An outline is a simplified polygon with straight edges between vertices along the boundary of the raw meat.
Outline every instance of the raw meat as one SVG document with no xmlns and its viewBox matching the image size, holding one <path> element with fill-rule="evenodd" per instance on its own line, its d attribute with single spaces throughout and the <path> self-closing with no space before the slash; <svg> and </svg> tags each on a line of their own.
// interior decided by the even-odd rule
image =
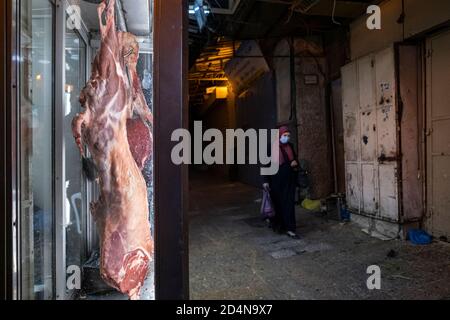
<svg viewBox="0 0 450 320">
<path fill-rule="evenodd" d="M 147 155 L 135 160 L 131 151 L 127 133 L 127 123 L 135 114 L 147 127 L 148 142 L 152 141 L 150 131 L 153 119 L 144 98 L 136 69 L 139 52 L 139 47 L 135 35 L 117 31 L 115 21 L 115 0 L 110 0 L 107 5 L 105 1 L 98 6 L 98 14 L 100 23 L 101 47 L 93 63 L 91 77 L 80 96 L 80 101 L 85 110 L 73 120 L 73 134 L 82 155 L 84 157 L 84 145 L 88 147 L 98 171 L 98 180 L 100 187 L 100 196 L 97 202 L 91 204 L 91 212 L 96 222 L 100 237 L 101 253 L 101 262 L 100 271 L 103 278 L 109 285 L 128 295 L 132 299 L 139 299 L 140 291 L 148 272 L 149 265 L 153 259 L 153 240 L 150 233 L 148 198 L 146 184 L 140 169 Z M 102 21 L 102 17 L 105 12 L 106 25 Z M 149 154 L 148 149 L 142 152 Z M 132 120 L 133 124 L 139 120 Z M 142 127 L 138 130 L 142 133 Z"/>
<path fill-rule="evenodd" d="M 131 151 L 134 158 L 140 170 L 143 170 L 146 163 L 150 158 L 152 154 L 151 152 L 152 140 L 151 135 L 148 128 L 145 124 L 139 117 L 135 119 L 129 119 L 127 122 L 127 133 Z"/>
</svg>

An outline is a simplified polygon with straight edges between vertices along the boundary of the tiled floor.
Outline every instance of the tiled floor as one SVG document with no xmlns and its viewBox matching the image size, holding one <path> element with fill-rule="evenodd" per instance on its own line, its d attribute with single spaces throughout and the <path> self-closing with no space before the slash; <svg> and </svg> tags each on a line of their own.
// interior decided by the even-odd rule
<svg viewBox="0 0 450 320">
<path fill-rule="evenodd" d="M 303 237 L 299 240 L 293 240 L 284 235 L 274 234 L 259 218 L 260 190 L 238 183 L 221 182 L 213 177 L 209 178 L 193 175 L 190 184 L 190 287 L 192 299 L 450 299 L 450 244 L 438 242 L 420 248 L 401 240 L 384 241 L 369 237 L 358 226 L 325 219 L 319 214 L 297 209 L 298 233 Z M 381 268 L 381 290 L 369 290 L 366 283 L 368 278 L 367 267 L 375 264 Z"/>
</svg>

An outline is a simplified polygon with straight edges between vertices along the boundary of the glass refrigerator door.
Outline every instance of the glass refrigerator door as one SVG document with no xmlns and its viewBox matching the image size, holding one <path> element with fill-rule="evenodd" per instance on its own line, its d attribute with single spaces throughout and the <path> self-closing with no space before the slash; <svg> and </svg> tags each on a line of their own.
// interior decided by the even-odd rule
<svg viewBox="0 0 450 320">
<path fill-rule="evenodd" d="M 87 184 L 82 171 L 82 164 L 79 151 L 74 141 L 72 133 L 72 121 L 76 114 L 82 112 L 79 100 L 79 95 L 86 82 L 86 60 L 87 46 L 77 31 L 67 28 L 65 35 L 65 61 L 64 114 L 64 128 L 63 132 L 65 149 L 65 202 L 64 206 L 65 242 L 65 252 L 67 276 L 70 277 L 74 271 L 82 268 L 82 264 L 86 261 L 86 244 L 87 188 Z M 77 289 L 77 282 L 80 279 L 73 279 L 73 281 L 68 281 L 68 292 L 72 289 Z"/>
<path fill-rule="evenodd" d="M 54 249 L 53 237 L 54 225 L 53 157 L 54 151 L 53 146 L 54 84 L 54 30 L 55 8 L 51 1 L 46 0 L 20 1 L 20 54 L 18 58 L 20 87 L 19 107 L 20 123 L 20 215 L 19 223 L 20 237 L 19 243 L 20 255 L 20 297 L 25 300 L 44 299 L 52 299 L 54 295 L 54 283 L 53 279 L 54 267 L 53 259 Z"/>
</svg>

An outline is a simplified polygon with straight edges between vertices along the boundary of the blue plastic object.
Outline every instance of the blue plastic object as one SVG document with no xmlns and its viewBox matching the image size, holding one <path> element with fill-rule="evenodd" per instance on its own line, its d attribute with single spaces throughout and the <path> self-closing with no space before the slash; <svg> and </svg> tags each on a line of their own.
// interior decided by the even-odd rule
<svg viewBox="0 0 450 320">
<path fill-rule="evenodd" d="M 418 229 L 410 229 L 408 233 L 408 238 L 413 244 L 418 245 L 427 245 L 431 243 L 432 241 L 432 236 L 425 232 L 425 231 Z"/>
<path fill-rule="evenodd" d="M 350 221 L 350 214 L 348 210 L 344 207 L 342 209 L 341 207 L 340 217 L 341 215 L 341 220 L 344 221 Z"/>
</svg>

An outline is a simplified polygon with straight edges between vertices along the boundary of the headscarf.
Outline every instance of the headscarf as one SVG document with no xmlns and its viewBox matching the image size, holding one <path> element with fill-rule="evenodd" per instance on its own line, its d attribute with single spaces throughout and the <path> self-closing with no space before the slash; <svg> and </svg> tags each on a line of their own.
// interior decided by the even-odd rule
<svg viewBox="0 0 450 320">
<path fill-rule="evenodd" d="M 288 132 L 290 133 L 290 129 L 286 126 L 281 126 L 279 129 L 279 133 L 280 137 L 284 134 Z"/>
<path fill-rule="evenodd" d="M 279 145 L 279 165 L 283 165 L 286 161 L 290 163 L 294 160 L 295 160 L 294 153 L 290 144 L 281 144 L 278 140 L 273 146 L 273 152 L 277 144 Z M 283 126 L 279 128 L 279 135 L 280 137 L 284 134 L 288 132 L 291 133 L 290 129 L 286 126 Z M 289 159 L 285 159 L 285 154 L 288 158 Z M 271 154 L 275 154 L 274 152 Z"/>
</svg>

